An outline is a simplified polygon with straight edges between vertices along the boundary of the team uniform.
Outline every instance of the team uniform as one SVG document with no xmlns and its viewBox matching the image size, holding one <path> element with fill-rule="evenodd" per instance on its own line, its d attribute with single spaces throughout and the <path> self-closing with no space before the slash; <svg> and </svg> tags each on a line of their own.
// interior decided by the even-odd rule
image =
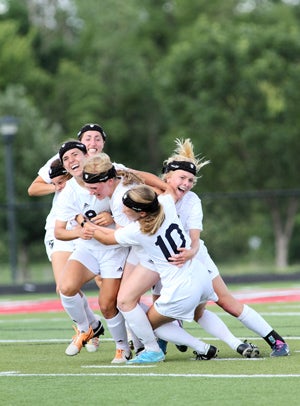
<svg viewBox="0 0 300 406">
<path fill-rule="evenodd" d="M 177 214 L 181 222 L 186 233 L 189 233 L 189 230 L 194 229 L 199 229 L 201 232 L 203 229 L 203 212 L 202 208 L 201 199 L 193 191 L 189 191 L 178 201 L 175 204 Z M 211 279 L 212 280 L 219 275 L 219 271 L 216 265 L 210 256 L 203 240 L 200 239 L 200 244 L 199 249 L 195 257 L 197 259 L 203 264 L 205 265 L 206 271 Z M 152 289 L 152 293 L 156 295 L 160 295 L 162 285 L 160 280 Z"/>
<path fill-rule="evenodd" d="M 51 179 L 49 175 L 49 171 L 51 166 L 51 164 L 54 160 L 59 159 L 59 155 L 58 153 L 51 158 L 39 169 L 38 174 L 45 182 L 49 184 L 51 183 Z"/>
<path fill-rule="evenodd" d="M 61 192 L 55 192 L 52 202 L 52 206 L 50 211 L 46 219 L 45 228 L 44 244 L 49 261 L 51 262 L 51 257 L 54 252 L 60 251 L 73 252 L 75 245 L 75 241 L 64 241 L 56 239 L 54 235 L 54 229 L 56 216 L 55 211 L 55 205 L 58 197 Z M 51 158 L 39 169 L 38 174 L 45 182 L 49 184 L 51 183 L 51 179 L 49 175 L 51 164 L 54 160 L 59 159 L 59 155 L 58 153 Z M 70 229 L 72 225 L 68 224 L 67 228 Z"/>
<path fill-rule="evenodd" d="M 110 199 L 110 206 L 112 214 L 114 218 L 115 223 L 119 226 L 123 227 L 132 222 L 128 218 L 124 213 L 122 209 L 123 205 L 121 204 L 123 195 L 130 189 L 137 184 L 133 184 L 124 186 L 121 181 L 117 186 L 112 195 Z M 129 248 L 129 254 L 126 261 L 133 265 L 137 265 L 140 263 L 150 270 L 156 270 L 153 264 L 149 262 L 149 259 L 147 254 L 141 247 L 133 246 Z"/>
<path fill-rule="evenodd" d="M 181 267 L 177 267 L 168 262 L 167 258 L 173 255 L 176 251 L 176 247 L 189 247 L 191 242 L 189 235 L 186 234 L 179 220 L 173 200 L 170 195 L 163 195 L 158 198 L 164 209 L 165 215 L 165 220 L 157 232 L 153 235 L 144 234 L 140 230 L 140 226 L 138 222 L 133 222 L 122 228 L 115 231 L 115 238 L 120 245 L 142 247 L 148 255 L 150 265 L 154 265 L 157 272 L 159 273 L 162 284 L 161 296 L 154 304 L 157 311 L 161 314 L 168 317 L 189 321 L 193 321 L 195 308 L 201 303 L 204 303 L 209 300 L 217 301 L 218 299 L 212 287 L 211 279 L 207 277 L 207 273 L 205 267 L 196 258 L 190 261 Z"/>
<path fill-rule="evenodd" d="M 122 277 L 123 269 L 124 265 L 129 249 L 115 245 L 108 246 L 101 243 L 94 239 L 86 240 L 77 238 L 76 248 L 71 255 L 69 259 L 78 261 L 96 275 L 101 275 L 102 278 L 113 278 L 118 279 Z M 67 183 L 65 187 L 60 194 L 56 203 L 56 219 L 61 221 L 74 222 L 77 215 L 80 214 L 90 219 L 99 213 L 105 211 L 110 211 L 109 199 L 107 198 L 100 200 L 88 192 L 88 190 L 79 185 L 73 177 Z M 112 224 L 109 228 L 115 228 Z"/>
<path fill-rule="evenodd" d="M 75 241 L 63 241 L 55 238 L 54 233 L 54 229 L 56 217 L 56 211 L 55 207 L 56 203 L 58 197 L 61 192 L 56 192 L 53 198 L 52 205 L 51 209 L 46 219 L 45 230 L 46 230 L 44 240 L 46 251 L 49 260 L 51 263 L 51 257 L 54 252 L 60 251 L 72 252 L 75 248 Z M 66 229 L 70 229 L 72 226 L 68 224 Z"/>
<path fill-rule="evenodd" d="M 188 233 L 190 229 L 199 229 L 201 232 L 203 229 L 203 212 L 202 207 L 201 200 L 195 192 L 189 191 L 175 204 L 177 213 L 180 219 L 185 231 Z M 199 249 L 196 255 L 196 258 L 205 265 L 208 270 L 209 274 L 212 280 L 219 275 L 219 271 L 216 265 L 210 256 L 203 240 L 200 239 L 200 244 Z"/>
</svg>

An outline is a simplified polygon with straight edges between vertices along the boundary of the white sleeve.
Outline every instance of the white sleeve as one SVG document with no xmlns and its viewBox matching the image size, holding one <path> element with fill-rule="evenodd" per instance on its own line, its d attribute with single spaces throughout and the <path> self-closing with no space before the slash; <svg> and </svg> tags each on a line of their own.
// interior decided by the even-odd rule
<svg viewBox="0 0 300 406">
<path fill-rule="evenodd" d="M 199 229 L 201 232 L 203 229 L 203 215 L 202 204 L 200 198 L 193 192 L 188 192 L 185 196 L 176 203 L 176 207 L 177 213 L 179 217 L 186 232 L 192 229 Z"/>
<path fill-rule="evenodd" d="M 139 230 L 139 226 L 137 223 L 133 222 L 124 227 L 120 228 L 115 231 L 115 238 L 118 244 L 122 246 L 129 246 L 140 245 L 136 238 L 140 232 Z"/>
<path fill-rule="evenodd" d="M 186 209 L 188 212 L 187 221 L 186 225 L 188 230 L 195 229 L 203 230 L 203 215 L 202 204 L 200 199 L 194 199 L 190 206 L 186 207 Z"/>
<path fill-rule="evenodd" d="M 55 203 L 55 207 L 56 219 L 60 221 L 70 221 L 74 220 L 76 216 L 80 213 L 80 209 L 77 205 L 77 199 L 73 189 L 70 186 L 67 181 L 66 185 L 62 191 L 59 194 Z"/>
<path fill-rule="evenodd" d="M 39 169 L 38 174 L 45 182 L 50 184 L 51 182 L 51 180 L 49 176 L 49 171 L 51 164 L 54 160 L 59 158 L 59 155 L 57 154 L 51 158 Z"/>
</svg>

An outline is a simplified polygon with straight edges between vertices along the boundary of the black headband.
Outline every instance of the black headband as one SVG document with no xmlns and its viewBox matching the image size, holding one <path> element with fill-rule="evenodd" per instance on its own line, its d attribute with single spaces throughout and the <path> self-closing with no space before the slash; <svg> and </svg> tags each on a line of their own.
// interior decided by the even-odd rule
<svg viewBox="0 0 300 406">
<path fill-rule="evenodd" d="M 84 182 L 90 184 L 102 182 L 106 182 L 108 179 L 115 178 L 116 176 L 116 171 L 114 166 L 112 166 L 108 171 L 101 173 L 96 173 L 98 174 L 92 173 L 90 173 L 83 171 L 83 178 Z"/>
<path fill-rule="evenodd" d="M 85 154 L 87 154 L 87 150 L 85 145 L 78 141 L 70 141 L 63 144 L 62 145 L 59 150 L 59 156 L 61 161 L 62 161 L 63 155 L 68 151 L 72 149 L 76 148 L 80 150 Z"/>
<path fill-rule="evenodd" d="M 145 211 L 146 212 L 152 213 L 157 211 L 159 206 L 159 203 L 157 197 L 156 193 L 153 201 L 149 203 L 144 203 L 136 202 L 130 198 L 127 191 L 123 196 L 122 201 L 125 206 L 137 212 Z"/>
<path fill-rule="evenodd" d="M 188 172 L 194 175 L 196 175 L 197 171 L 196 165 L 194 163 L 186 161 L 173 161 L 163 166 L 162 173 L 167 173 L 170 171 L 183 170 Z"/>
<path fill-rule="evenodd" d="M 87 131 L 98 131 L 101 135 L 104 141 L 105 141 L 107 136 L 102 127 L 98 124 L 85 124 L 80 130 L 77 134 L 77 136 L 79 139 L 82 135 L 84 133 Z"/>
<path fill-rule="evenodd" d="M 62 175 L 66 175 L 67 173 L 67 171 L 63 166 L 59 165 L 57 166 L 51 167 L 49 170 L 49 175 L 50 179 L 52 179 Z"/>
</svg>

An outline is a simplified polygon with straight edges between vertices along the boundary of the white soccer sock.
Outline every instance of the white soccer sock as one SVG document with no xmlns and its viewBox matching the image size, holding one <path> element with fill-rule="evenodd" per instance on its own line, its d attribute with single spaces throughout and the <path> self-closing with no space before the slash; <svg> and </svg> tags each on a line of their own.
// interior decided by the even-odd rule
<svg viewBox="0 0 300 406">
<path fill-rule="evenodd" d="M 61 301 L 62 304 L 65 310 L 72 320 L 77 324 L 77 328 L 81 331 L 85 331 L 84 332 L 88 331 L 89 327 L 89 322 L 85 311 L 83 302 L 81 297 L 79 293 L 73 296 L 66 296 L 60 293 Z"/>
<path fill-rule="evenodd" d="M 126 312 L 121 311 L 125 319 L 131 329 L 136 335 L 143 344 L 146 350 L 159 352 L 160 350 L 155 336 L 151 325 L 145 313 L 138 303 L 135 308 L 130 311 Z"/>
<path fill-rule="evenodd" d="M 178 345 L 185 345 L 197 351 L 197 352 L 205 354 L 208 348 L 208 344 L 207 344 L 191 335 L 184 330 L 184 329 L 179 326 L 177 321 L 173 321 L 165 324 L 159 327 L 154 331 L 156 336 L 161 339 L 171 342 Z"/>
<path fill-rule="evenodd" d="M 81 290 L 80 294 L 84 305 L 84 308 L 89 322 L 89 326 L 90 324 L 94 330 L 97 326 L 98 328 L 99 320 L 95 314 L 90 307 L 88 300 L 84 293 Z"/>
<path fill-rule="evenodd" d="M 128 339 L 128 341 L 132 341 L 134 348 L 135 352 L 136 351 L 144 346 L 143 345 L 141 341 L 140 341 L 136 335 L 129 326 L 127 322 L 125 322 Z"/>
<path fill-rule="evenodd" d="M 123 315 L 119 312 L 118 311 L 117 315 L 112 318 L 108 319 L 105 319 L 107 324 L 108 329 L 110 333 L 116 344 L 116 348 L 118 349 L 122 349 L 128 351 L 129 351 L 129 347 L 126 329 L 125 325 L 125 321 Z"/>
<path fill-rule="evenodd" d="M 273 329 L 265 320 L 262 316 L 261 316 L 253 309 L 246 305 L 245 304 L 242 312 L 241 315 L 237 318 L 243 325 L 257 334 L 261 337 L 266 337 Z"/>
<path fill-rule="evenodd" d="M 218 338 L 227 344 L 231 349 L 236 350 L 239 345 L 242 344 L 242 341 L 235 337 L 230 331 L 223 321 L 214 313 L 206 309 L 205 309 L 203 314 L 201 318 L 197 322 L 204 330 L 213 336 Z"/>
</svg>

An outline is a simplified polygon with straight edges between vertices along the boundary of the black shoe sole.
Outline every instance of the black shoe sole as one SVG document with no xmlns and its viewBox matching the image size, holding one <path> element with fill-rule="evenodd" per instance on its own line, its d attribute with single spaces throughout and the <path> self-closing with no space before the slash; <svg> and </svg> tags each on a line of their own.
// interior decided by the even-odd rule
<svg viewBox="0 0 300 406">
<path fill-rule="evenodd" d="M 93 330 L 94 332 L 94 336 L 92 337 L 99 337 L 100 335 L 104 335 L 105 331 L 104 327 L 101 322 L 99 322 L 99 326 L 94 330 Z"/>
<path fill-rule="evenodd" d="M 188 347 L 184 345 L 176 345 L 176 348 L 181 352 L 186 352 L 188 349 Z"/>
</svg>

